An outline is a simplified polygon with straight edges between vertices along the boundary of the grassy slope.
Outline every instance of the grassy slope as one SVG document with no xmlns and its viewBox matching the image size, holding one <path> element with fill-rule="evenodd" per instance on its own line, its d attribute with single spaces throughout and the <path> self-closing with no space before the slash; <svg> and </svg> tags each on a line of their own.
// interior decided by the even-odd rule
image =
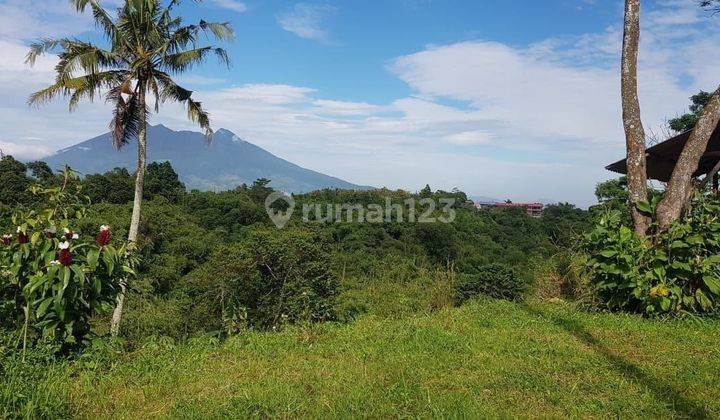
<svg viewBox="0 0 720 420">
<path fill-rule="evenodd" d="M 107 372 L 94 372 L 80 369 L 68 388 L 72 410 L 88 417 L 226 416 L 264 415 L 285 417 L 310 416 L 328 417 L 464 416 L 720 416 L 720 336 L 716 322 L 648 321 L 634 316 L 578 313 L 565 305 L 536 304 L 520 305 L 504 302 L 477 302 L 464 307 L 397 319 L 363 318 L 353 324 L 295 328 L 278 333 L 251 333 L 220 344 L 201 339 L 186 344 L 146 346 Z"/>
</svg>

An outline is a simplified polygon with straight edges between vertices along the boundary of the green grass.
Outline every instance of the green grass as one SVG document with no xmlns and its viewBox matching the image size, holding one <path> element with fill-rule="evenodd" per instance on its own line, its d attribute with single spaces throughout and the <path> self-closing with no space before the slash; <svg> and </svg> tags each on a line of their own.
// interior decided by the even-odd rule
<svg viewBox="0 0 720 420">
<path fill-rule="evenodd" d="M 716 417 L 720 416 L 720 338 L 718 322 L 648 320 L 628 315 L 583 313 L 568 304 L 521 304 L 481 300 L 459 308 L 444 309 L 431 314 L 392 318 L 366 316 L 350 324 L 291 328 L 277 333 L 251 333 L 220 342 L 210 339 L 198 339 L 177 345 L 156 341 L 123 356 L 111 369 L 91 369 L 78 362 L 63 369 L 64 376 L 56 371 L 38 388 L 64 399 L 69 412 L 81 417 L 151 418 L 156 417 L 238 417 L 253 416 L 290 417 L 476 417 L 481 416 L 570 417 Z"/>
</svg>

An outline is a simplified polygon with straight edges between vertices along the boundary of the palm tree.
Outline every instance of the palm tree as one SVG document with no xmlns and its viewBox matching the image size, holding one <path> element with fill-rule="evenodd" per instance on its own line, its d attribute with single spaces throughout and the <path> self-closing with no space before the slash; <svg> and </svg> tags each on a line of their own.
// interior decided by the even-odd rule
<svg viewBox="0 0 720 420">
<path fill-rule="evenodd" d="M 118 149 L 134 139 L 139 140 L 134 202 L 128 240 L 132 245 L 137 241 L 141 207 L 147 147 L 146 130 L 149 111 L 148 97 L 154 100 L 154 110 L 158 113 L 160 104 L 170 100 L 186 105 L 188 119 L 200 125 L 210 141 L 212 133 L 208 114 L 200 103 L 192 99 L 192 92 L 176 84 L 171 75 L 181 73 L 204 61 L 210 55 L 215 55 L 221 63 L 229 66 L 228 56 L 224 49 L 213 46 L 199 46 L 199 37 L 204 34 L 217 40 L 231 39 L 234 33 L 228 23 L 213 23 L 200 20 L 198 24 L 183 26 L 181 18 L 171 16 L 172 10 L 183 0 L 170 0 L 167 6 L 162 6 L 162 0 L 126 0 L 114 17 L 100 5 L 99 0 L 70 0 L 79 13 L 90 8 L 96 24 L 107 40 L 107 48 L 74 39 L 46 39 L 32 44 L 25 63 L 33 65 L 38 57 L 46 53 L 57 53 L 59 61 L 55 68 L 56 79 L 54 84 L 31 95 L 28 104 L 37 105 L 47 102 L 58 96 L 68 98 L 71 112 L 82 99 L 94 100 L 96 96 L 102 96 L 115 107 L 110 127 L 114 146 Z M 124 284 L 113 317 L 111 332 L 117 335 L 124 301 Z"/>
</svg>

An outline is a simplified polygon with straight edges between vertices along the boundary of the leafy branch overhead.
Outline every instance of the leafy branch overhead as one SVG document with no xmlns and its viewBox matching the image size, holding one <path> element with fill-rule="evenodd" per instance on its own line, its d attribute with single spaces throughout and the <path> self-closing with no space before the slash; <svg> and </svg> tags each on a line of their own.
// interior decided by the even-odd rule
<svg viewBox="0 0 720 420">
<path fill-rule="evenodd" d="M 81 100 L 94 100 L 101 95 L 114 106 L 114 115 L 110 126 L 115 146 L 121 147 L 137 136 L 148 111 L 148 107 L 140 97 L 148 93 L 154 98 L 154 108 L 157 113 L 160 103 L 171 101 L 183 103 L 186 107 L 188 118 L 199 125 L 209 138 L 212 134 L 209 116 L 200 103 L 192 98 L 192 91 L 183 88 L 173 81 L 172 76 L 184 72 L 214 56 L 222 65 L 230 66 L 228 55 L 224 49 L 211 45 L 202 45 L 201 38 L 212 39 L 219 41 L 233 39 L 234 33 L 229 23 L 219 23 L 200 20 L 197 24 L 183 25 L 181 17 L 172 17 L 171 12 L 182 1 L 172 0 L 164 8 L 159 0 L 127 0 L 114 17 L 95 0 L 72 0 L 73 5 L 80 12 L 90 10 L 107 43 L 105 47 L 71 38 L 44 39 L 32 44 L 25 61 L 32 66 L 40 56 L 49 53 L 58 54 L 55 83 L 33 94 L 29 99 L 30 105 L 38 105 L 60 97 L 69 98 L 69 109 L 73 111 Z"/>
</svg>

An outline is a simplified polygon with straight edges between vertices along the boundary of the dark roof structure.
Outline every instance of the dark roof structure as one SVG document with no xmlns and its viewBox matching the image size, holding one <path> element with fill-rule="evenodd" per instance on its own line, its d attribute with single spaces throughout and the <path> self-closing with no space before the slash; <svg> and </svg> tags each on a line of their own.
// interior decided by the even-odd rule
<svg viewBox="0 0 720 420">
<path fill-rule="evenodd" d="M 664 182 L 668 182 L 684 146 L 692 131 L 687 131 L 651 147 L 646 150 L 647 155 L 647 178 Z M 701 175 L 708 174 L 720 160 L 720 126 L 718 126 L 713 133 L 707 147 L 705 152 L 701 158 L 697 169 L 693 176 L 698 177 Z M 626 158 L 607 166 L 606 169 L 621 174 L 627 174 Z"/>
</svg>

